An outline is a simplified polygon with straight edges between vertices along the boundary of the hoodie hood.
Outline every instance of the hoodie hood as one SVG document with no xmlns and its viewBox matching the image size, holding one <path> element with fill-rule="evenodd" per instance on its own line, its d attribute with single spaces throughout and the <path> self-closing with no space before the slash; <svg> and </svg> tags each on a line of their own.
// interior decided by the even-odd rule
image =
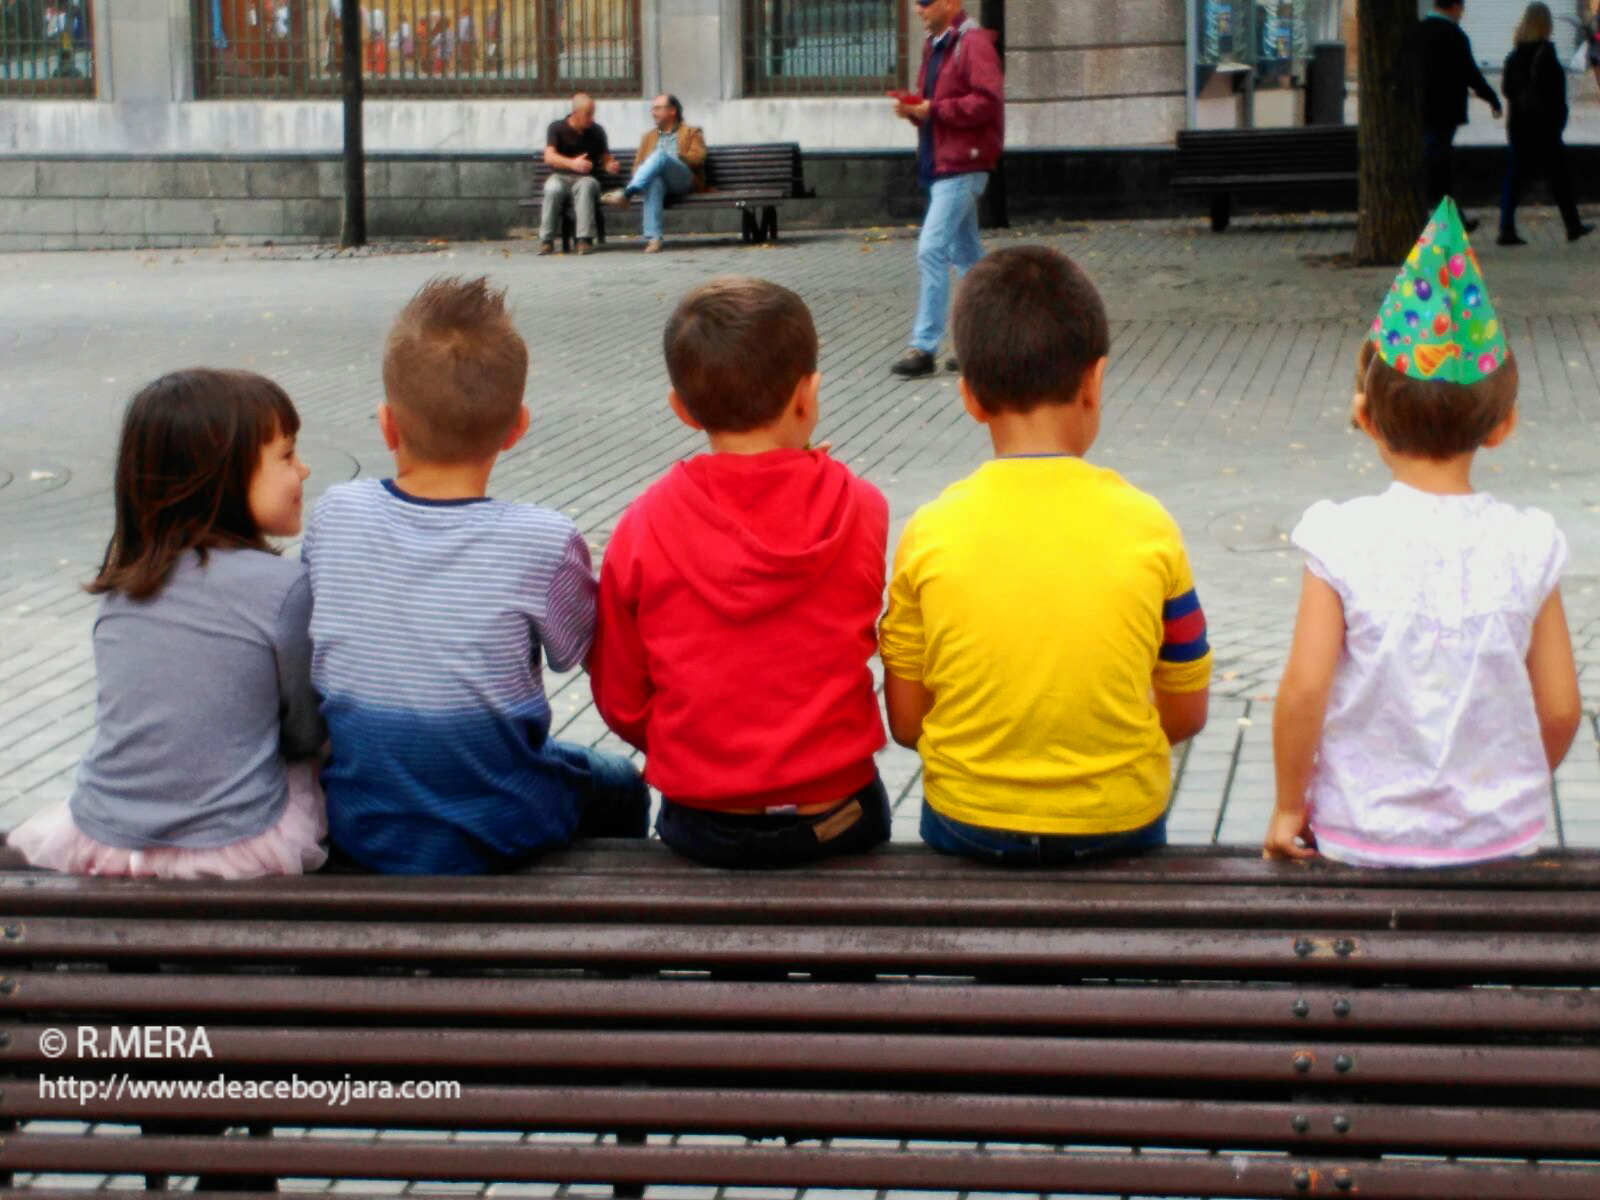
<svg viewBox="0 0 1600 1200">
<path fill-rule="evenodd" d="M 854 476 L 842 465 L 819 451 L 777 450 L 755 455 L 706 454 L 675 465 L 654 489 L 643 514 L 650 537 L 687 584 L 711 607 L 731 620 L 745 621 L 794 602 L 830 568 L 850 539 L 861 516 Z"/>
</svg>

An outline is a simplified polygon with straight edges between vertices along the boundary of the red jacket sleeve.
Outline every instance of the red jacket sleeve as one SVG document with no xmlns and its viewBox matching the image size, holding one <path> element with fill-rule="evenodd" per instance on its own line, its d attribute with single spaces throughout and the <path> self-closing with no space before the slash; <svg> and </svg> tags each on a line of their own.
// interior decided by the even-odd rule
<svg viewBox="0 0 1600 1200">
<path fill-rule="evenodd" d="M 979 29 L 961 38 L 959 48 L 966 85 L 959 95 L 936 101 L 931 112 L 938 121 L 957 127 L 979 127 L 997 120 L 1003 106 L 1003 73 L 992 34 L 986 30 Z"/>
<path fill-rule="evenodd" d="M 632 525 L 626 513 L 615 530 L 602 561 L 597 606 L 597 628 L 589 665 L 592 694 L 597 709 L 608 727 L 629 744 L 648 753 L 647 736 L 654 690 L 650 676 L 648 659 L 638 626 L 637 615 L 638 593 L 637 562 L 633 552 Z"/>
</svg>

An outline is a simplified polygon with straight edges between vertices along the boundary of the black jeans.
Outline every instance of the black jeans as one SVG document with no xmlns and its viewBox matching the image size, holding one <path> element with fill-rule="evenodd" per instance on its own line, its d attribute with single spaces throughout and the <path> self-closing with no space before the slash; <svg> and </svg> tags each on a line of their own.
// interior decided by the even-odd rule
<svg viewBox="0 0 1600 1200">
<path fill-rule="evenodd" d="M 888 840 L 890 833 L 889 798 L 881 780 L 875 775 L 871 783 L 828 810 L 813 814 L 726 813 L 677 804 L 664 798 L 655 828 L 665 843 L 680 854 L 709 866 L 738 869 L 798 865 L 838 855 L 864 852 Z"/>
<path fill-rule="evenodd" d="M 1509 142 L 1506 175 L 1502 189 L 1500 228 L 1502 235 L 1515 234 L 1515 215 L 1517 206 L 1529 183 L 1542 175 L 1559 210 L 1568 234 L 1574 233 L 1582 224 L 1575 201 L 1566 162 L 1566 150 L 1561 136 L 1515 138 Z"/>
<path fill-rule="evenodd" d="M 1424 130 L 1423 136 L 1424 164 L 1424 179 L 1428 206 L 1430 214 L 1445 196 L 1454 194 L 1452 165 L 1454 140 L 1457 132 L 1456 126 L 1441 130 Z"/>
</svg>

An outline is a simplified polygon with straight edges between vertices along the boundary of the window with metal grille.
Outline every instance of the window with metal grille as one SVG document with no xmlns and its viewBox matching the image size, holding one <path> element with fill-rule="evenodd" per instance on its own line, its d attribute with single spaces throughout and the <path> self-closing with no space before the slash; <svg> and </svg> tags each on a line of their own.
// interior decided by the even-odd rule
<svg viewBox="0 0 1600 1200">
<path fill-rule="evenodd" d="M 362 71 L 367 93 L 386 97 L 561 96 L 581 89 L 600 95 L 640 95 L 640 0 L 366 0 L 361 5 Z M 193 0 L 197 96 L 204 98 L 295 97 L 336 94 L 342 86 L 341 6 L 354 0 Z"/>
<path fill-rule="evenodd" d="M 0 0 L 0 97 L 93 96 L 94 90 L 92 0 Z"/>
<path fill-rule="evenodd" d="M 907 0 L 744 0 L 744 91 L 750 95 L 872 94 L 904 86 L 907 69 Z"/>
</svg>

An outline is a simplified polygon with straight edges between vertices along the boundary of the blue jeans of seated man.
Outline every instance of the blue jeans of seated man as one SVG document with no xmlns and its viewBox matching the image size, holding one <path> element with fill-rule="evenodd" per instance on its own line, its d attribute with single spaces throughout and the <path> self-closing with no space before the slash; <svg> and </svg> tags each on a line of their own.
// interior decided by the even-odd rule
<svg viewBox="0 0 1600 1200">
<path fill-rule="evenodd" d="M 691 169 L 680 160 L 659 149 L 636 168 L 630 181 L 624 190 L 629 198 L 643 194 L 643 232 L 646 239 L 656 240 L 662 238 L 662 219 L 667 198 L 685 195 L 693 189 L 694 178 Z"/>
<path fill-rule="evenodd" d="M 951 269 L 959 280 L 983 256 L 977 217 L 977 201 L 986 189 L 989 175 L 981 172 L 935 180 L 930 190 L 929 205 L 918 240 L 918 261 L 921 279 L 919 304 L 910 346 L 931 354 L 937 351 L 946 329 L 951 291 Z"/>
<path fill-rule="evenodd" d="M 971 825 L 936 812 L 923 800 L 920 833 L 923 841 L 938 852 L 1012 866 L 1064 865 L 1088 859 L 1137 854 L 1167 844 L 1165 815 L 1142 827 L 1118 833 L 1087 835 L 1036 835 Z"/>
</svg>

